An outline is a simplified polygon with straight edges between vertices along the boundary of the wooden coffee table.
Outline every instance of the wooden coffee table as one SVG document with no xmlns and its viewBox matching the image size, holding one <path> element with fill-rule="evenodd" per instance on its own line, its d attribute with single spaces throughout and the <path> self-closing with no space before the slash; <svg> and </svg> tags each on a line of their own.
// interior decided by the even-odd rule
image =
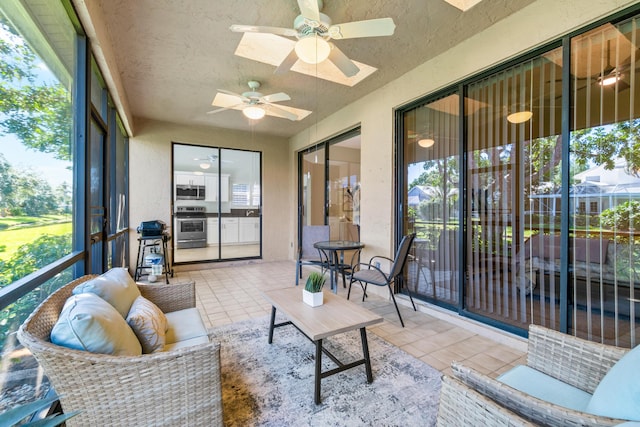
<svg viewBox="0 0 640 427">
<path fill-rule="evenodd" d="M 315 343 L 316 349 L 315 374 L 315 403 L 320 404 L 321 379 L 360 365 L 365 364 L 368 384 L 373 380 L 366 333 L 366 327 L 383 321 L 382 317 L 354 303 L 328 292 L 324 292 L 324 304 L 316 307 L 309 306 L 302 301 L 302 288 L 297 287 L 263 292 L 263 296 L 272 304 L 272 309 L 269 333 L 269 343 L 272 344 L 274 328 L 289 325 L 293 325 L 308 338 Z M 360 330 L 363 354 L 363 358 L 346 364 L 340 361 L 326 349 L 322 345 L 323 339 L 329 337 L 356 329 Z M 321 364 L 323 352 L 338 366 L 322 373 Z M 280 310 L 290 321 L 275 324 L 276 310 Z"/>
</svg>

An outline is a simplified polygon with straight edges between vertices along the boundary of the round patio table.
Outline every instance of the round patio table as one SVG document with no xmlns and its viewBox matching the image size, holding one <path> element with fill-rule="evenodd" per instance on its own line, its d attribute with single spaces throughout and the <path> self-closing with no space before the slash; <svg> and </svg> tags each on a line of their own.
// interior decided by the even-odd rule
<svg viewBox="0 0 640 427">
<path fill-rule="evenodd" d="M 340 269 L 343 264 L 342 260 L 344 251 L 351 250 L 355 250 L 359 251 L 366 246 L 362 242 L 346 240 L 330 240 L 328 241 L 322 241 L 314 243 L 315 248 L 324 252 L 329 262 L 329 267 L 331 271 L 330 280 L 331 290 L 335 293 L 337 293 L 336 277 Z"/>
</svg>

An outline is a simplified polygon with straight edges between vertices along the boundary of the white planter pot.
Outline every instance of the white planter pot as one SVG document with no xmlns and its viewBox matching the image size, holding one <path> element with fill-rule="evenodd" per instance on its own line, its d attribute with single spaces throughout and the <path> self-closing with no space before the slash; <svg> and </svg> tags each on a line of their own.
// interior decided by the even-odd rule
<svg viewBox="0 0 640 427">
<path fill-rule="evenodd" d="M 313 307 L 319 306 L 323 304 L 323 292 L 319 292 L 315 293 L 309 292 L 303 289 L 303 302 Z"/>
</svg>

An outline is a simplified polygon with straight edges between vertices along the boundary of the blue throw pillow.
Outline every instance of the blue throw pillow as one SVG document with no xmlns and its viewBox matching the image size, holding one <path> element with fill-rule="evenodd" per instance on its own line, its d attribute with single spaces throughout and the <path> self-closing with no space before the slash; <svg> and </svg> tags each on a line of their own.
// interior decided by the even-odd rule
<svg viewBox="0 0 640 427">
<path fill-rule="evenodd" d="M 587 406 L 586 412 L 597 415 L 626 420 L 640 421 L 640 346 L 637 346 L 628 353 L 613 366 L 601 381 L 594 392 L 592 397 Z"/>
<path fill-rule="evenodd" d="M 134 301 L 141 295 L 139 289 L 126 268 L 112 268 L 107 272 L 93 279 L 78 285 L 73 291 L 74 296 L 84 293 L 92 293 L 100 297 L 113 306 L 125 319 Z"/>
<path fill-rule="evenodd" d="M 114 307 L 93 293 L 86 293 L 77 295 L 73 295 L 66 301 L 59 318 L 51 331 L 51 342 L 58 345 L 78 350 L 88 351 L 94 353 L 128 356 L 136 356 L 142 354 L 141 345 L 136 336 L 125 320 Z"/>
</svg>

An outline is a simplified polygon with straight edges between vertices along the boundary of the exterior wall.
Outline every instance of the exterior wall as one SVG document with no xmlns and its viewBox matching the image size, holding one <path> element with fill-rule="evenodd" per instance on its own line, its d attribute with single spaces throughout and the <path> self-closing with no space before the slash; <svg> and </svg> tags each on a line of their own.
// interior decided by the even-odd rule
<svg viewBox="0 0 640 427">
<path fill-rule="evenodd" d="M 138 243 L 135 228 L 143 221 L 159 219 L 171 225 L 171 212 L 172 142 L 176 142 L 252 150 L 262 152 L 263 207 L 262 211 L 263 229 L 262 241 L 263 249 L 263 259 L 267 261 L 284 260 L 290 258 L 288 248 L 281 236 L 286 235 L 295 218 L 291 213 L 296 211 L 290 205 L 290 194 L 295 190 L 290 187 L 292 166 L 287 162 L 287 140 L 283 138 L 215 128 L 185 126 L 169 123 L 136 119 L 136 135 L 129 140 L 130 158 L 130 232 L 130 267 L 135 268 Z"/>
<path fill-rule="evenodd" d="M 394 172 L 394 109 L 451 84 L 516 56 L 632 5 L 638 1 L 602 0 L 539 0 L 484 31 L 425 63 L 392 82 L 342 109 L 290 139 L 290 160 L 292 165 L 291 186 L 297 188 L 296 166 L 297 162 L 297 152 L 357 125 L 361 124 L 361 239 L 366 245 L 362 255 L 363 261 L 375 254 L 392 256 L 394 251 L 394 217 L 395 213 L 394 192 L 396 187 Z M 292 217 L 296 219 L 297 193 L 291 192 Z M 296 229 L 294 220 L 289 231 L 291 240 L 295 241 Z"/>
</svg>

